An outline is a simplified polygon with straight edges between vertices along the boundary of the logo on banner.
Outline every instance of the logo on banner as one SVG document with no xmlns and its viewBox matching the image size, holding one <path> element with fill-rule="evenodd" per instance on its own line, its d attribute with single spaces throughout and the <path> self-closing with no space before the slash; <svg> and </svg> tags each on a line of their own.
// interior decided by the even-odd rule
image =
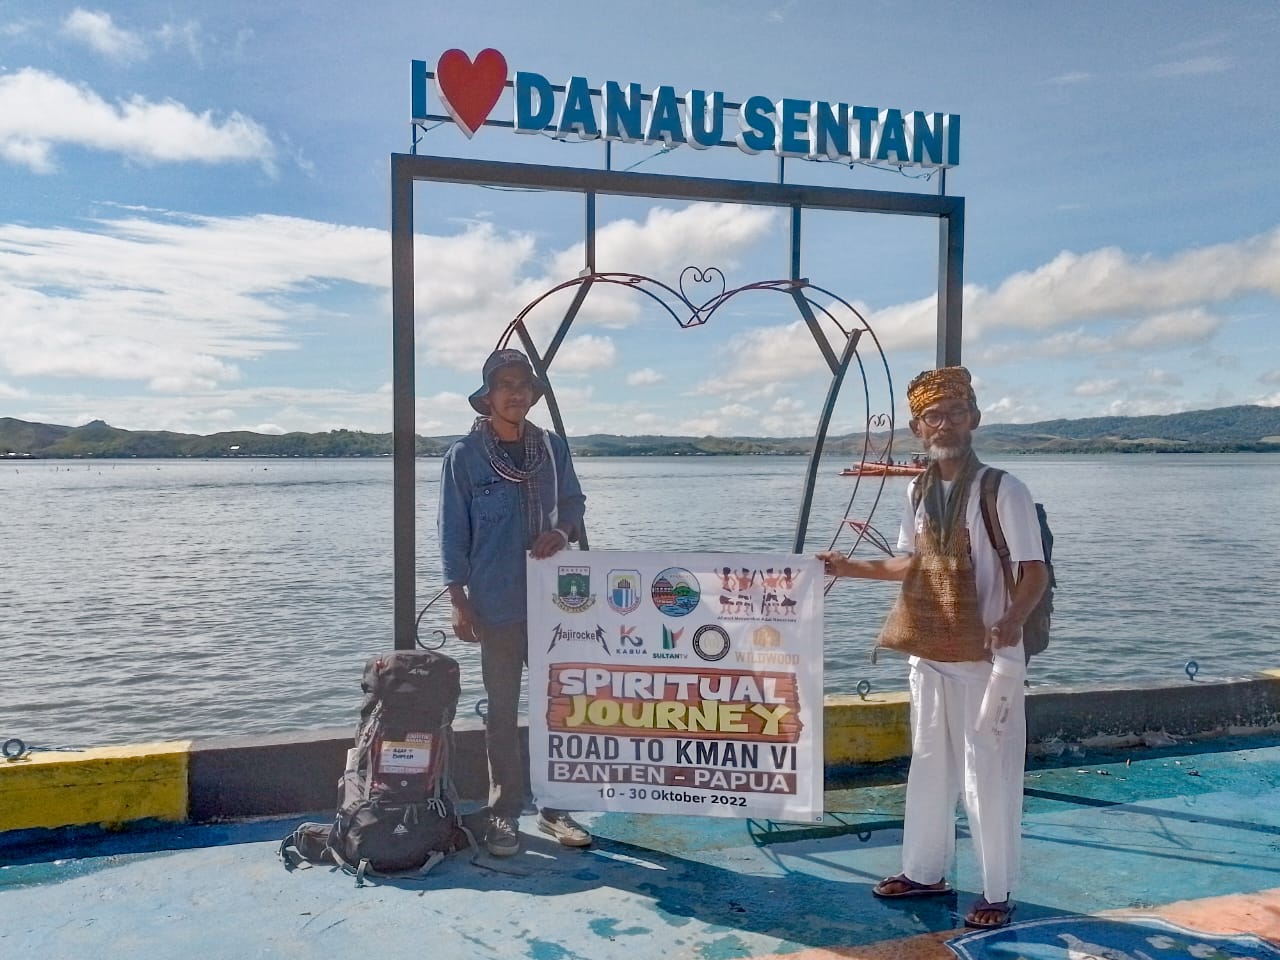
<svg viewBox="0 0 1280 960">
<path fill-rule="evenodd" d="M 731 644 L 729 636 L 725 630 L 717 624 L 708 624 L 698 628 L 692 640 L 693 649 L 703 660 L 711 662 L 718 661 L 726 657 L 730 650 Z"/>
<path fill-rule="evenodd" d="M 606 599 L 609 606 L 619 614 L 626 615 L 635 611 L 642 601 L 641 586 L 641 577 L 638 570 L 613 570 L 608 573 Z"/>
<path fill-rule="evenodd" d="M 556 605 L 567 612 L 578 613 L 590 608 L 595 602 L 595 596 L 590 594 L 591 566 L 560 566 L 558 570 L 557 593 L 552 598 Z"/>
<path fill-rule="evenodd" d="M 781 645 L 781 634 L 777 629 L 767 626 L 762 626 L 753 631 L 752 636 L 752 641 L 754 647 L 761 648 L 775 648 Z"/>
<path fill-rule="evenodd" d="M 638 627 L 632 626 L 620 625 L 616 652 L 622 656 L 633 656 L 642 654 L 645 643 L 644 639 L 636 633 Z"/>
<path fill-rule="evenodd" d="M 662 650 L 653 652 L 652 659 L 667 659 L 676 660 L 685 659 L 685 654 L 678 652 L 676 648 L 685 628 L 674 630 L 664 625 L 662 629 Z"/>
<path fill-rule="evenodd" d="M 650 590 L 651 599 L 659 611 L 669 616 L 680 617 L 688 615 L 698 606 L 701 593 L 701 588 L 698 580 L 689 570 L 677 567 L 671 567 L 662 571 L 654 578 Z"/>
<path fill-rule="evenodd" d="M 724 621 L 762 620 L 780 622 L 795 622 L 799 615 L 799 603 L 795 598 L 801 573 L 790 567 L 757 569 L 745 568 L 734 570 L 726 566 L 716 572 L 720 583 L 718 619 Z"/>
<path fill-rule="evenodd" d="M 560 642 L 580 642 L 599 643 L 607 656 L 611 654 L 605 638 L 605 632 L 603 627 L 598 624 L 594 630 L 585 629 L 581 630 L 564 628 L 561 624 L 557 624 L 553 630 L 551 643 L 548 648 L 548 654 Z"/>
</svg>

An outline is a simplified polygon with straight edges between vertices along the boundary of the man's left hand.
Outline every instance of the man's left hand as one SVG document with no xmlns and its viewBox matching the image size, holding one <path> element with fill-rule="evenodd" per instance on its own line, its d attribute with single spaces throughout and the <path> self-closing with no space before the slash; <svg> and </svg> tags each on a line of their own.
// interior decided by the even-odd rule
<svg viewBox="0 0 1280 960">
<path fill-rule="evenodd" d="M 1007 615 L 996 622 L 988 631 L 988 648 L 993 649 L 1015 646 L 1022 640 L 1022 622 Z"/>
<path fill-rule="evenodd" d="M 558 528 L 554 528 L 540 533 L 534 541 L 530 549 L 531 556 L 535 559 L 541 559 L 552 556 L 568 545 L 568 535 Z"/>
</svg>

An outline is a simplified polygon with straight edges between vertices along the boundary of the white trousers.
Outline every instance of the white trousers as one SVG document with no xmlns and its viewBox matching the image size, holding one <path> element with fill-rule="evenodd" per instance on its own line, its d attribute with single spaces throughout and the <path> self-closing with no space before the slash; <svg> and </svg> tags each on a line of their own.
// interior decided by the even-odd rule
<svg viewBox="0 0 1280 960">
<path fill-rule="evenodd" d="M 912 753 L 906 793 L 902 872 L 913 881 L 929 884 L 942 880 L 954 862 L 956 801 L 962 796 L 982 878 L 983 896 L 990 902 L 1001 902 L 1011 894 L 1019 869 L 1023 783 L 1026 742 L 1025 697 L 1019 683 L 1008 721 L 1000 737 L 973 731 L 990 670 L 986 664 L 935 664 L 913 661 L 910 674 Z"/>
</svg>

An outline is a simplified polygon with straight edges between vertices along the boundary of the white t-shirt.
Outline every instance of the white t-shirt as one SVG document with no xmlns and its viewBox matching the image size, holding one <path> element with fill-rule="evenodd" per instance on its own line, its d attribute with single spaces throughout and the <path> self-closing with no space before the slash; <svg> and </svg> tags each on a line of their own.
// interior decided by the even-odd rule
<svg viewBox="0 0 1280 960">
<path fill-rule="evenodd" d="M 965 511 L 980 611 L 984 624 L 989 627 L 1001 617 L 1009 603 L 999 557 L 991 543 L 981 515 L 980 498 L 980 481 L 987 468 L 983 466 L 972 480 Z M 1010 553 L 1015 580 L 1020 572 L 1019 564 L 1024 561 L 1044 561 L 1039 525 L 1033 500 L 1027 486 L 1007 472 L 1001 481 L 997 498 L 997 511 Z M 924 530 L 926 511 L 923 499 L 916 509 L 912 509 L 912 491 L 923 479 L 917 476 L 908 486 L 906 501 L 897 547 L 901 552 L 914 552 L 915 535 Z M 1002 648 L 1000 653 L 1023 662 L 1021 643 L 1014 647 Z M 958 664 L 940 664 L 930 661 L 931 665 L 951 674 L 953 668 L 969 666 Z M 989 665 L 984 663 L 982 673 L 989 672 Z"/>
</svg>

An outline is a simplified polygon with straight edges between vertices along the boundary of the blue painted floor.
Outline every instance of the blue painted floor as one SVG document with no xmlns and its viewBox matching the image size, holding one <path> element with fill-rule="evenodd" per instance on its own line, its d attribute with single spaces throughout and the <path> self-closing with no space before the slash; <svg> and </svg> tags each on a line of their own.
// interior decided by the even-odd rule
<svg viewBox="0 0 1280 960">
<path fill-rule="evenodd" d="M 820 827 L 700 818 L 583 814 L 598 839 L 589 851 L 563 849 L 538 833 L 525 817 L 525 850 L 507 861 L 458 853 L 420 881 L 393 881 L 357 889 L 350 876 L 322 867 L 287 872 L 275 857 L 276 844 L 297 820 L 194 826 L 65 839 L 54 845 L 0 848 L 0 957 L 67 960 L 288 957 L 567 958 L 730 958 L 784 954 L 812 957 L 999 956 L 1068 957 L 1072 942 L 1095 943 L 1061 918 L 1077 914 L 1155 912 L 1184 925 L 1202 914 L 1224 929 L 1247 931 L 1280 939 L 1280 741 L 1280 734 L 1148 750 L 1067 755 L 1033 764 L 1026 778 L 1023 880 L 1017 893 L 1019 926 L 1001 938 L 968 938 L 947 949 L 977 888 L 977 872 L 963 827 L 951 898 L 883 903 L 870 896 L 871 883 L 899 870 L 901 786 L 868 784 L 827 792 L 828 822 Z M 1139 955 L 1116 943 L 1114 957 L 1210 956 L 1211 946 L 1187 947 L 1172 933 L 1143 931 Z M 1218 956 L 1280 957 L 1262 941 L 1245 941 L 1238 951 L 1227 941 L 1214 947 Z M 1119 938 L 1114 920 L 1092 927 L 1092 936 Z M 1036 930 L 1049 939 L 1027 947 Z"/>
</svg>

